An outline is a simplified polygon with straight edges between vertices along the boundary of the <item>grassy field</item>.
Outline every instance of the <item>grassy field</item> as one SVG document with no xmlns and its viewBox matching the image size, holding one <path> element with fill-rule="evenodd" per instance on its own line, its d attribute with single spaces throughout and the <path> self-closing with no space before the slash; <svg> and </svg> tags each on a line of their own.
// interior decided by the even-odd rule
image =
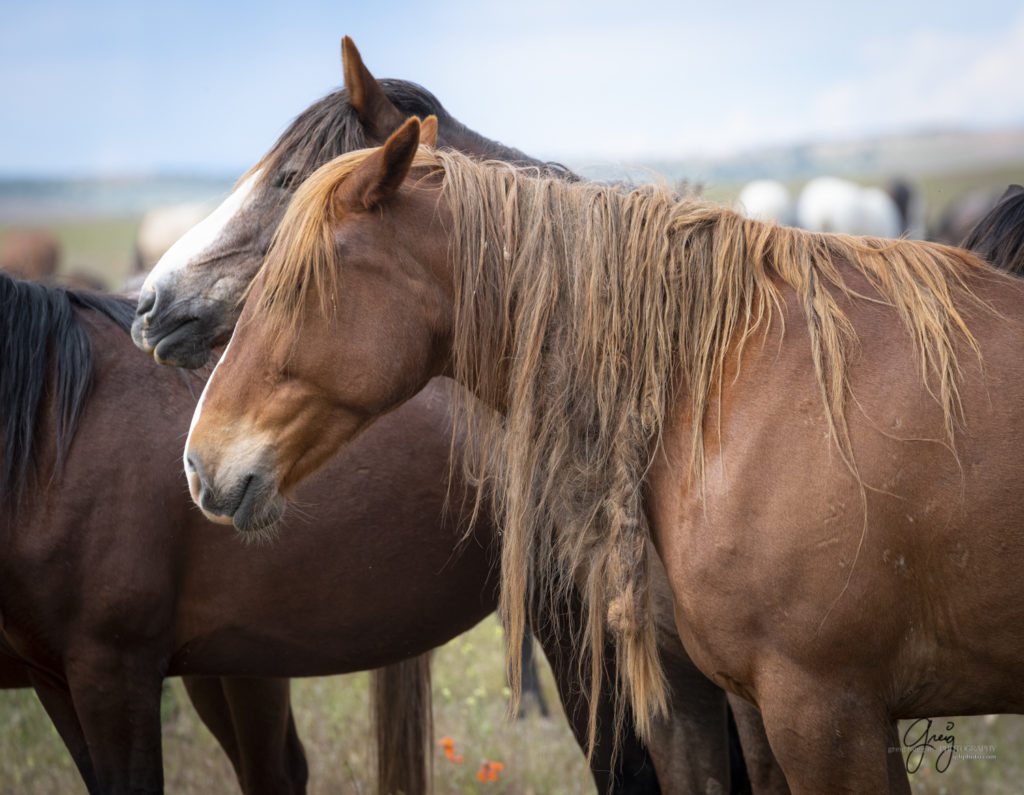
<svg viewBox="0 0 1024 795">
<path fill-rule="evenodd" d="M 515 793 L 521 795 L 595 793 L 595 788 L 565 720 L 557 709 L 549 719 L 532 713 L 522 720 L 510 721 L 506 716 L 501 628 L 493 616 L 436 652 L 433 661 L 435 730 L 434 789 L 436 793 Z M 292 692 L 298 728 L 310 762 L 310 795 L 374 793 L 373 748 L 369 718 L 368 673 L 293 681 Z M 29 793 L 33 795 L 68 795 L 85 792 L 74 765 L 32 691 L 0 691 L 0 793 Z M 179 680 L 168 680 L 162 709 L 166 792 L 202 795 L 239 791 L 231 767 L 217 744 L 195 714 Z M 476 775 L 483 762 L 501 762 L 504 767 L 496 781 L 479 782 Z M 546 698 L 552 707 L 558 703 L 549 669 L 541 665 Z M 438 742 L 443 737 L 451 737 L 462 763 L 450 762 Z"/>
<path fill-rule="evenodd" d="M 435 725 L 434 791 L 439 794 L 565 795 L 597 792 L 562 714 L 544 718 L 532 712 L 525 720 L 511 721 L 506 717 L 501 630 L 493 616 L 436 652 L 433 660 Z M 298 727 L 310 762 L 310 795 L 368 795 L 374 792 L 373 754 L 368 707 L 368 674 L 293 681 L 292 692 Z M 949 760 L 943 743 L 912 757 L 921 767 L 911 778 L 913 792 L 946 795 L 957 793 L 1019 794 L 1024 775 L 1024 718 L 1016 716 L 953 718 L 954 729 L 946 731 L 947 719 L 935 719 L 933 729 L 953 734 L 965 757 Z M 33 795 L 69 795 L 86 792 L 63 745 L 31 691 L 0 691 L 0 792 Z M 201 795 L 239 791 L 229 763 L 188 702 L 179 679 L 167 682 L 162 712 L 166 786 L 168 794 Z M 497 781 L 479 782 L 476 774 L 483 762 L 503 764 Z M 550 705 L 558 703 L 549 669 L 541 662 L 543 686 Z M 451 736 L 461 763 L 449 762 L 438 741 Z"/>
<path fill-rule="evenodd" d="M 44 229 L 52 234 L 60 246 L 60 274 L 84 274 L 99 280 L 109 288 L 116 288 L 131 275 L 135 235 L 140 221 L 135 215 L 109 218 L 96 218 L 84 220 L 59 220 L 29 224 L 30 228 Z M 13 225 L 0 223 L 0 243 L 9 230 L 17 227 Z"/>
</svg>

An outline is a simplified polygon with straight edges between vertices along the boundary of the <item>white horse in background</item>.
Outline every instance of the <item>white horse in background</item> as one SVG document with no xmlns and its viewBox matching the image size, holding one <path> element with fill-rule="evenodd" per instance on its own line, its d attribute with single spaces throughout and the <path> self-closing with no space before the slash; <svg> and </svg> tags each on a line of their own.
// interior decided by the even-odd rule
<svg viewBox="0 0 1024 795">
<path fill-rule="evenodd" d="M 736 202 L 736 209 L 748 218 L 769 222 L 773 221 L 783 225 L 794 225 L 796 220 L 794 203 L 789 191 L 780 181 L 769 179 L 759 179 L 747 183 L 740 192 Z"/>
<path fill-rule="evenodd" d="M 905 236 L 921 238 L 924 233 L 921 206 L 909 185 L 901 181 L 895 181 L 888 190 L 877 187 L 864 187 L 850 181 L 829 176 L 811 179 L 800 193 L 796 206 L 796 226 L 815 232 L 834 232 L 890 238 Z"/>
<path fill-rule="evenodd" d="M 851 181 L 830 176 L 820 176 L 808 181 L 794 202 L 784 184 L 776 180 L 760 179 L 747 183 L 740 192 L 735 204 L 738 211 L 751 218 L 799 227 L 816 232 L 834 232 L 892 238 L 903 236 L 922 239 L 925 233 L 923 208 L 910 184 L 896 179 L 885 189 L 878 187 L 863 187 Z"/>
</svg>

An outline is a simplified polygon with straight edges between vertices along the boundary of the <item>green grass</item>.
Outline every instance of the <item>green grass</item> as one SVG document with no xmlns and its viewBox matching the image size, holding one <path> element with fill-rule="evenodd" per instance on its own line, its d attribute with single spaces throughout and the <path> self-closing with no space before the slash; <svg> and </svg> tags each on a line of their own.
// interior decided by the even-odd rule
<svg viewBox="0 0 1024 795">
<path fill-rule="evenodd" d="M 54 235 L 60 247 L 59 275 L 83 274 L 99 280 L 109 288 L 116 288 L 127 280 L 132 273 L 135 236 L 140 218 L 133 216 L 121 217 L 58 221 L 26 225 L 0 224 L 0 243 L 9 230 L 28 227 L 47 230 Z"/>
</svg>

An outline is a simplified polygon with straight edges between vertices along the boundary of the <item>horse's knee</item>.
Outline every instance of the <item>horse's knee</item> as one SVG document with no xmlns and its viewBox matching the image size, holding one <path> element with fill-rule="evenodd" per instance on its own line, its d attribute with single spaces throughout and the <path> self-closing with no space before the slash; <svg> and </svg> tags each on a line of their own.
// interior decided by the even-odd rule
<svg viewBox="0 0 1024 795">
<path fill-rule="evenodd" d="M 889 756 L 891 722 L 882 710 L 868 700 L 859 700 L 838 683 L 817 683 L 812 687 L 787 688 L 782 692 L 762 696 L 761 708 L 768 741 L 793 793 L 847 792 L 910 793 L 906 776 L 893 780 Z"/>
</svg>

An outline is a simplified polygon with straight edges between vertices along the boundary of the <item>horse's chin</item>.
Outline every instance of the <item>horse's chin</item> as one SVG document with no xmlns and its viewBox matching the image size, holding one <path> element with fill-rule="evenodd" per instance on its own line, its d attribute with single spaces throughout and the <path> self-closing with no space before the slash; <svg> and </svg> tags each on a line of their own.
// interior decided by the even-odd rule
<svg viewBox="0 0 1024 795">
<path fill-rule="evenodd" d="M 199 318 L 188 318 L 170 332 L 151 345 L 152 353 L 156 362 L 163 365 L 195 369 L 203 367 L 209 360 L 212 352 L 205 326 Z"/>
<path fill-rule="evenodd" d="M 210 521 L 217 524 L 226 525 L 234 525 L 233 517 L 221 514 L 216 514 L 201 508 L 201 510 L 204 516 Z"/>
<path fill-rule="evenodd" d="M 250 536 L 255 537 L 250 540 L 265 540 L 274 536 L 274 530 L 284 515 L 287 505 L 286 499 L 281 494 L 276 494 L 270 497 L 257 501 L 244 500 L 232 517 L 225 517 L 248 541 Z"/>
</svg>

